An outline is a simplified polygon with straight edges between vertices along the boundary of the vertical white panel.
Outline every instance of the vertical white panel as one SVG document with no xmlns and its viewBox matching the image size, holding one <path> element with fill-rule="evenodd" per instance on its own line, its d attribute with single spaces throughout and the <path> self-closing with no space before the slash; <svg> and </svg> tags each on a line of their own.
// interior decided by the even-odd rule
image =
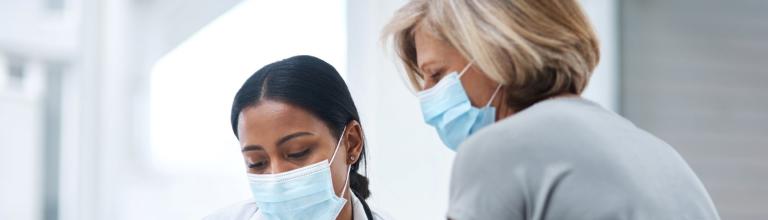
<svg viewBox="0 0 768 220">
<path fill-rule="evenodd" d="M 23 66 L 24 77 L 20 83 L 20 87 L 8 88 L 0 87 L 0 219 L 38 219 L 42 217 L 43 200 L 42 190 L 43 162 L 42 158 L 43 154 L 42 148 L 43 132 L 43 105 L 39 90 L 44 85 L 37 85 L 44 82 L 42 65 L 36 60 L 27 60 L 26 62 L 18 64 Z M 7 68 L 7 66 L 0 66 L 0 68 Z"/>
<path fill-rule="evenodd" d="M 38 100 L 16 95 L 0 93 L 0 180 L 0 215 L 0 219 L 18 219 L 23 220 L 40 219 L 42 211 L 41 178 L 42 164 L 40 147 L 41 131 L 42 126 L 40 107 Z"/>
<path fill-rule="evenodd" d="M 584 92 L 583 96 L 600 104 L 605 108 L 619 112 L 619 64 L 618 53 L 619 49 L 617 40 L 618 36 L 617 0 L 581 0 L 581 3 L 591 21 L 600 41 L 600 62 L 594 71 L 588 86 Z"/>
</svg>

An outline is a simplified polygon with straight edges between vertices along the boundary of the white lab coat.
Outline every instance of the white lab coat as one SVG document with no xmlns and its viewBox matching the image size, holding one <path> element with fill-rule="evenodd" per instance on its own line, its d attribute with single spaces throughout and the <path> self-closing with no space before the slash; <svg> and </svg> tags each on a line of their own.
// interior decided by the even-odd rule
<svg viewBox="0 0 768 220">
<path fill-rule="evenodd" d="M 263 220 L 263 219 L 256 204 L 253 200 L 247 200 L 242 202 L 241 202 L 220 210 L 204 218 L 204 220 Z M 358 199 L 356 195 L 352 195 L 353 215 L 353 220 L 379 220 L 390 219 L 388 218 L 383 218 L 381 214 L 377 212 L 374 208 L 369 206 L 373 219 L 367 219 L 362 203 Z"/>
</svg>

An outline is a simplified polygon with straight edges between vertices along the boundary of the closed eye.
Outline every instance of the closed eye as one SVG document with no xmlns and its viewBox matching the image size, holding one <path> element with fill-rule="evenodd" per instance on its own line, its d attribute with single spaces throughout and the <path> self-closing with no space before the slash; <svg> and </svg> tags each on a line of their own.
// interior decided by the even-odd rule
<svg viewBox="0 0 768 220">
<path fill-rule="evenodd" d="M 306 148 L 306 149 L 299 152 L 287 154 L 287 157 L 291 159 L 299 159 L 309 154 L 311 150 L 311 148 Z"/>
<path fill-rule="evenodd" d="M 434 72 L 429 75 L 430 78 L 435 82 L 439 81 L 445 74 L 444 75 L 445 71 L 442 69 L 439 70 Z"/>
<path fill-rule="evenodd" d="M 253 163 L 248 163 L 248 168 L 253 169 L 260 169 L 265 167 L 266 165 L 266 161 L 264 160 Z"/>
<path fill-rule="evenodd" d="M 430 77 L 433 81 L 437 81 L 440 80 L 441 76 L 443 75 L 439 73 L 434 73 L 430 75 Z"/>
</svg>

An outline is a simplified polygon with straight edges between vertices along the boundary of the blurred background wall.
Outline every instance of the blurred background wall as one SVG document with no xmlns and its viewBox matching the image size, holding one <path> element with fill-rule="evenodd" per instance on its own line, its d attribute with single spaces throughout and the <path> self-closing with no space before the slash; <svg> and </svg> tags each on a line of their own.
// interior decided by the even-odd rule
<svg viewBox="0 0 768 220">
<path fill-rule="evenodd" d="M 768 29 L 768 1 L 754 0 L 722 1 L 706 0 L 702 1 L 686 0 L 640 0 L 636 1 L 624 1 L 621 9 L 621 58 L 622 62 L 621 111 L 624 116 L 668 142 L 682 154 L 705 184 L 724 219 L 768 219 L 768 127 Z"/>
<path fill-rule="evenodd" d="M 236 140 L 231 134 L 228 122 L 230 101 L 244 79 L 265 64 L 297 54 L 311 54 L 333 63 L 348 83 L 361 113 L 369 148 L 367 170 L 373 193 L 371 204 L 398 219 L 441 219 L 447 207 L 448 178 L 454 153 L 441 145 L 434 131 L 422 123 L 417 101 L 404 83 L 394 54 L 379 43 L 381 28 L 405 0 L 380 1 L 308 0 L 263 1 L 213 0 L 0 0 L 0 205 L 0 219 L 198 219 L 215 210 L 250 197 Z M 765 62 L 768 52 L 768 17 L 761 12 L 768 9 L 768 2 L 757 0 L 718 1 L 662 0 L 581 0 L 600 37 L 602 58 L 585 96 L 621 114 L 675 146 L 704 181 L 724 219 L 765 219 L 768 215 L 768 171 L 768 148 L 768 74 Z"/>
</svg>

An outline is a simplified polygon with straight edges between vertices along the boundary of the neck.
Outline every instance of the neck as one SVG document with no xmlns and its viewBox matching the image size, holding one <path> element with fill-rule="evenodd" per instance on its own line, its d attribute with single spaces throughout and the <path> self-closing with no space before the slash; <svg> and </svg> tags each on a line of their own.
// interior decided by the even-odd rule
<svg viewBox="0 0 768 220">
<path fill-rule="evenodd" d="M 510 116 L 514 115 L 517 112 L 511 108 L 506 104 L 507 94 L 503 90 L 497 95 L 496 96 L 492 102 L 492 105 L 495 106 L 496 110 L 496 121 L 500 121 Z"/>
<path fill-rule="evenodd" d="M 345 193 L 344 198 L 347 201 L 339 214 L 336 219 L 337 220 L 353 220 L 353 211 L 351 189 L 347 188 Z"/>
<path fill-rule="evenodd" d="M 519 111 L 512 108 L 507 105 L 505 101 L 507 97 L 506 93 L 500 93 L 495 99 L 492 104 L 496 107 L 497 111 L 496 112 L 496 121 L 500 121 L 517 113 Z M 579 97 L 579 95 L 568 93 L 558 95 L 548 98 L 540 101 L 543 101 L 556 98 L 575 97 Z"/>
</svg>

